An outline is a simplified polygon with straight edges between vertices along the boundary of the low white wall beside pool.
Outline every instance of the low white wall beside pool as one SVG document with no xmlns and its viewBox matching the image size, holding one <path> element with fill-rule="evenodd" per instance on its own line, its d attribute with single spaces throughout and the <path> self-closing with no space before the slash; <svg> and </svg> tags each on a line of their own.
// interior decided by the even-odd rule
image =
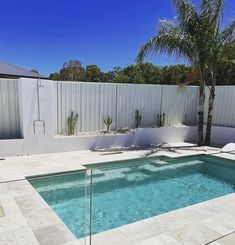
<svg viewBox="0 0 235 245">
<path fill-rule="evenodd" d="M 212 127 L 211 142 L 215 145 L 223 146 L 229 143 L 235 143 L 235 128 L 223 127 L 218 126 L 214 126 Z"/>
<path fill-rule="evenodd" d="M 35 137 L 30 137 L 29 139 L 13 140 L 0 140 L 0 157 L 19 155 L 37 154 L 44 153 L 62 152 L 71 151 L 106 148 L 117 147 L 143 146 L 171 142 L 181 142 L 185 141 L 190 142 L 195 142 L 197 137 L 197 127 L 190 127 L 185 127 L 163 128 L 143 128 L 137 129 L 135 133 L 125 134 L 120 134 L 97 136 L 77 136 L 55 137 L 41 134 L 39 138 Z"/>
<path fill-rule="evenodd" d="M 136 140 L 136 145 L 154 145 L 163 143 L 167 143 L 184 142 L 184 141 L 189 142 L 196 142 L 197 140 L 197 127 L 193 126 L 187 126 L 183 127 L 171 127 L 151 128 L 146 128 L 138 129 L 135 136 Z"/>
<path fill-rule="evenodd" d="M 159 144 L 164 143 L 189 142 L 197 142 L 197 127 L 185 126 L 187 127 L 179 127 L 169 128 L 165 127 L 161 128 L 143 128 L 137 129 L 135 133 L 115 135 L 91 136 L 77 136 L 55 137 L 43 136 L 43 134 L 38 138 L 30 137 L 30 139 L 6 140 L 0 140 L 0 157 L 34 154 L 49 153 L 72 151 L 118 147 L 142 146 Z M 213 127 L 212 130 L 212 144 L 217 145 L 224 145 L 231 142 L 235 142 L 235 128 Z"/>
</svg>

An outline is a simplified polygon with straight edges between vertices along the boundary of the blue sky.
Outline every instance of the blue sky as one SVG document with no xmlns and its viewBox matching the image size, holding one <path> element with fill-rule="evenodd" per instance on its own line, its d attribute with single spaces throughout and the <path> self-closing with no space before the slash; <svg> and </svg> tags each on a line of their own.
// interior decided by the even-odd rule
<svg viewBox="0 0 235 245">
<path fill-rule="evenodd" d="M 175 15 L 171 0 L 63 0 L 1 0 L 0 17 L 0 59 L 29 69 L 34 68 L 47 75 L 60 69 L 64 61 L 71 59 L 79 59 L 84 66 L 91 64 L 97 64 L 105 71 L 110 70 L 115 66 L 124 66 L 133 63 L 140 46 L 156 32 L 158 19 L 172 19 Z M 235 0 L 225 0 L 225 6 L 224 23 L 228 23 L 235 15 Z M 158 65 L 166 65 L 180 62 L 171 57 L 159 56 L 152 61 Z"/>
</svg>

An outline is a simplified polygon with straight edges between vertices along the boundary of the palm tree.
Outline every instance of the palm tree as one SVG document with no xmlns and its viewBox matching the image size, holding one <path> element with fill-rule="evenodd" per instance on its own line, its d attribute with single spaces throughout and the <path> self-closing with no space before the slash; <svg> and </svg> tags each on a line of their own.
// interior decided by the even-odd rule
<svg viewBox="0 0 235 245">
<path fill-rule="evenodd" d="M 220 61 L 221 60 L 229 56 L 230 54 L 226 54 L 226 50 L 228 46 L 233 45 L 234 41 L 235 27 L 235 20 L 222 31 L 220 31 L 220 20 L 219 18 L 222 14 L 223 4 L 219 3 L 217 6 L 217 10 L 212 14 L 209 15 L 215 18 L 211 20 L 211 33 L 212 38 L 210 40 L 211 51 L 211 55 L 209 58 L 208 66 L 208 70 L 210 74 L 210 84 L 208 84 L 210 93 L 209 92 L 208 110 L 207 121 L 205 141 L 205 145 L 211 145 L 211 132 L 213 112 L 214 105 L 215 91 L 217 72 L 217 67 Z M 218 1 L 221 2 L 223 1 Z"/>
<path fill-rule="evenodd" d="M 215 60 L 214 58 L 218 49 L 219 43 L 221 44 L 230 39 L 234 31 L 234 23 L 227 27 L 221 33 L 220 28 L 220 19 L 224 2 L 223 0 L 201 0 L 200 6 L 196 9 L 191 2 L 184 0 L 175 0 L 173 1 L 177 14 L 177 21 L 173 22 L 164 20 L 160 22 L 159 30 L 156 36 L 152 37 L 147 43 L 142 46 L 136 60 L 138 62 L 142 62 L 145 57 L 150 54 L 157 54 L 158 52 L 172 55 L 172 54 L 179 58 L 184 57 L 191 63 L 192 67 L 196 70 L 198 75 L 199 91 L 198 120 L 198 144 L 199 146 L 203 145 L 204 137 L 203 131 L 204 117 L 205 87 L 207 83 L 206 78 L 209 70 L 211 70 L 211 76 L 213 76 L 210 92 L 210 101 L 214 100 L 214 87 L 216 71 Z M 210 103 L 209 110 L 210 112 L 208 119 L 207 136 L 209 136 L 210 127 L 212 119 L 213 103 Z M 218 38 L 224 41 L 218 42 Z"/>
</svg>

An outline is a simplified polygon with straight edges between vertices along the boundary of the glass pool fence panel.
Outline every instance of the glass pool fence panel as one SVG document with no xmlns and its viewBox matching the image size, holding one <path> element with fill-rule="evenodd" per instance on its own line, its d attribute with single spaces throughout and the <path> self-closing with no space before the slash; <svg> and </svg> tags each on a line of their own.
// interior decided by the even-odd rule
<svg viewBox="0 0 235 245">
<path fill-rule="evenodd" d="M 122 202 L 121 197 L 120 186 L 123 179 L 118 176 L 115 169 L 111 168 L 112 169 L 94 169 L 88 171 L 89 187 L 89 212 L 90 210 L 89 219 L 89 230 L 90 234 L 89 239 L 89 245 L 96 244 L 96 238 L 95 234 L 101 233 L 120 226 L 122 221 L 124 217 L 121 217 L 123 209 L 120 202 Z"/>
<path fill-rule="evenodd" d="M 86 171 L 78 171 L 80 172 L 75 172 L 41 177 L 28 179 L 31 184 L 38 192 L 41 196 L 48 204 L 60 218 L 63 222 L 76 237 L 82 245 L 88 245 L 87 238 L 89 235 L 89 222 L 88 217 L 89 211 L 87 207 L 89 201 L 87 197 L 87 175 Z"/>
</svg>

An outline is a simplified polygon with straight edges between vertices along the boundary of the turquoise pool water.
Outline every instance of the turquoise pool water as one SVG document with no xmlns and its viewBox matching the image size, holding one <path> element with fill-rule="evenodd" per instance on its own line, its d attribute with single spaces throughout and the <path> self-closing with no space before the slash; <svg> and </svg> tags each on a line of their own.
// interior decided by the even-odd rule
<svg viewBox="0 0 235 245">
<path fill-rule="evenodd" d="M 103 164 L 101 168 L 93 167 L 93 178 L 92 219 L 92 232 L 93 234 L 108 230 L 113 228 L 184 207 L 235 192 L 235 162 L 209 156 L 195 156 L 175 159 L 163 158 L 146 158 L 135 160 L 131 160 L 107 164 Z M 84 226 L 88 227 L 89 213 L 89 198 L 84 199 L 85 173 L 71 173 L 66 175 L 56 176 L 30 180 L 30 182 L 76 236 L 80 238 L 84 236 Z M 84 222 L 84 207 L 86 210 L 86 222 Z M 89 184 L 90 176 L 87 176 L 87 184 Z M 87 191 L 89 194 L 89 187 Z"/>
</svg>

